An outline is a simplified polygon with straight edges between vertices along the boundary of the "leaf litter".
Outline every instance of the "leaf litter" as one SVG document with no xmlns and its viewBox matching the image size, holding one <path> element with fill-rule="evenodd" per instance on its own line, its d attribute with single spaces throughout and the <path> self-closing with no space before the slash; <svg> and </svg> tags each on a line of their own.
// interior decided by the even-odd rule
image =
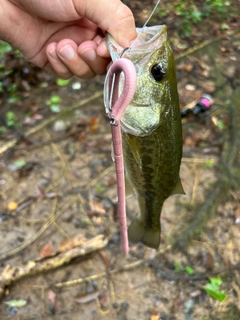
<svg viewBox="0 0 240 320">
<path fill-rule="evenodd" d="M 101 93 L 103 80 L 100 76 L 93 81 L 82 81 L 77 91 L 71 85 L 79 81 L 75 79 L 56 89 L 56 80 L 44 72 L 28 66 L 28 73 L 21 73 L 22 66 L 17 68 L 26 83 L 17 75 L 17 85 L 22 88 L 22 99 L 11 103 L 11 108 L 18 116 L 23 127 L 23 133 L 30 132 L 26 137 L 16 136 L 12 126 L 8 127 L 4 137 L 4 150 L 0 164 L 1 181 L 5 181 L 0 187 L 1 253 L 14 251 L 2 261 L 1 272 L 9 265 L 22 267 L 33 268 L 38 262 L 38 255 L 43 253 L 43 262 L 50 266 L 50 257 L 43 251 L 45 244 L 50 244 L 51 259 L 59 259 L 62 251 L 69 255 L 79 250 L 72 262 L 46 273 L 40 272 L 29 278 L 29 269 L 24 278 L 5 288 L 3 301 L 15 301 L 20 297 L 29 302 L 22 308 L 7 310 L 5 304 L 0 305 L 0 314 L 3 319 L 9 315 L 24 319 L 26 315 L 37 315 L 36 319 L 52 319 L 53 312 L 62 319 L 79 319 L 79 314 L 88 319 L 189 319 L 194 318 L 207 320 L 212 317 L 223 320 L 226 314 L 231 314 L 232 319 L 239 319 L 239 283 L 239 232 L 237 200 L 240 196 L 238 188 L 239 174 L 237 168 L 239 159 L 236 155 L 239 124 L 239 109 L 234 96 L 238 97 L 238 37 L 229 33 L 238 20 L 232 18 L 227 30 L 218 29 L 219 24 L 210 22 L 213 42 L 187 53 L 177 63 L 181 107 L 193 106 L 202 93 L 211 93 L 215 99 L 212 111 L 201 116 L 189 118 L 183 121 L 184 155 L 181 174 L 187 196 L 183 199 L 169 199 L 162 214 L 162 235 L 160 251 L 154 252 L 140 245 L 131 247 L 130 255 L 126 258 L 121 253 L 118 225 L 114 220 L 116 190 L 111 157 L 111 141 L 108 121 L 103 116 Z M 192 38 L 179 38 L 174 35 L 178 21 L 173 10 L 169 10 L 166 20 L 175 50 L 182 54 L 182 47 L 195 49 L 193 43 L 196 39 L 200 42 L 206 38 L 206 33 L 201 32 L 201 26 Z M 71 112 L 68 119 L 65 114 L 52 115 L 46 102 L 52 96 L 58 96 L 57 103 L 62 110 L 90 96 L 96 95 L 95 101 L 90 99 L 87 105 L 79 107 L 80 112 Z M 220 304 L 206 293 L 203 287 L 209 283 L 209 278 L 221 278 L 222 282 L 218 289 L 227 292 L 228 299 Z M 101 251 L 85 255 L 82 246 L 86 239 L 92 239 L 100 233 L 107 239 L 107 244 L 102 242 Z M 42 163 L 19 175 L 19 170 L 11 171 L 9 165 L 23 158 L 26 163 Z M 33 115 L 40 115 L 37 130 L 29 131 L 28 123 L 24 124 L 24 109 Z M 52 130 L 50 124 L 59 119 L 73 124 L 60 131 Z M 128 201 L 128 220 L 132 219 L 137 212 L 135 199 L 131 197 Z M 2 219 L 9 209 L 10 200 L 21 208 L 17 216 L 13 207 L 11 219 Z M 133 1 L 129 3 L 136 12 L 136 16 L 141 16 L 142 3 Z M 153 1 L 146 1 L 145 8 L 151 10 Z M 8 66 L 19 63 L 8 57 Z M 183 271 L 175 272 L 175 264 L 180 264 Z M 193 275 L 183 270 L 190 266 L 194 271 Z M 214 42 L 215 34 L 226 37 Z M 15 81 L 12 73 L 5 83 Z M 47 80 L 49 84 L 48 93 L 44 87 Z M 214 70 L 216 60 L 220 69 Z M 5 108 L 10 108 L 7 101 Z"/>
</svg>

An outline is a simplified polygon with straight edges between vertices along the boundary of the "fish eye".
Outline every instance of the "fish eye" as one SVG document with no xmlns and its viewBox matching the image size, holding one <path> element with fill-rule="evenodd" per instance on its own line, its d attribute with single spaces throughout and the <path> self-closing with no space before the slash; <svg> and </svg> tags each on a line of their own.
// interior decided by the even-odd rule
<svg viewBox="0 0 240 320">
<path fill-rule="evenodd" d="M 160 81 L 163 80 L 166 74 L 166 73 L 162 65 L 162 64 L 158 63 L 160 64 L 156 64 L 151 67 L 151 70 L 150 70 L 153 77 L 156 81 Z"/>
</svg>

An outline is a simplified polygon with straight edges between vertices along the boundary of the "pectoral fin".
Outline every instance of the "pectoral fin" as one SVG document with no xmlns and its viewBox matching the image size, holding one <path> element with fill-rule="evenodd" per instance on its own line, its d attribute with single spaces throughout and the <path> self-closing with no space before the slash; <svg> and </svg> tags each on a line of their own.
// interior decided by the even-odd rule
<svg viewBox="0 0 240 320">
<path fill-rule="evenodd" d="M 125 194 L 126 198 L 127 198 L 134 195 L 135 194 L 132 186 L 128 178 L 126 171 L 125 172 Z"/>
<path fill-rule="evenodd" d="M 137 140 L 128 135 L 126 135 L 126 139 L 129 146 L 129 147 L 134 159 L 135 160 L 139 167 L 140 168 L 142 167 L 141 162 L 141 158 L 138 143 L 137 145 Z"/>
<path fill-rule="evenodd" d="M 171 193 L 171 195 L 178 194 L 185 194 L 184 190 L 182 186 L 182 184 L 180 178 L 180 176 L 177 184 Z"/>
</svg>

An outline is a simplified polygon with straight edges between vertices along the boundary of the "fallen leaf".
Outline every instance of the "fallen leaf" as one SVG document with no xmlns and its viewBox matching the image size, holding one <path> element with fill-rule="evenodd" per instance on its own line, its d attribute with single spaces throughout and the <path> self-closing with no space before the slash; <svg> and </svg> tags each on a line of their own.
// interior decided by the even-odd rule
<svg viewBox="0 0 240 320">
<path fill-rule="evenodd" d="M 197 297 L 201 295 L 201 292 L 198 288 L 197 290 L 191 293 L 190 294 L 191 297 Z"/>
<path fill-rule="evenodd" d="M 48 292 L 48 299 L 52 305 L 55 305 L 56 299 L 56 293 L 54 291 L 50 290 Z"/>
<path fill-rule="evenodd" d="M 90 206 L 91 210 L 92 211 L 96 214 L 105 214 L 106 212 L 106 211 L 103 205 L 99 202 L 93 200 L 90 202 Z"/>
<path fill-rule="evenodd" d="M 100 294 L 100 292 L 98 291 L 93 291 L 95 292 L 88 293 L 79 297 L 76 297 L 75 299 L 77 302 L 82 304 L 92 302 L 90 301 L 97 299 Z"/>
<path fill-rule="evenodd" d="M 89 125 L 92 133 L 95 133 L 99 126 L 99 118 L 97 117 L 92 117 L 89 122 Z"/>
<path fill-rule="evenodd" d="M 51 241 L 48 242 L 48 243 L 44 245 L 44 246 L 40 251 L 38 257 L 40 258 L 44 258 L 48 256 L 51 256 L 53 252 L 52 245 Z"/>
<path fill-rule="evenodd" d="M 42 199 L 44 198 L 45 194 L 44 190 L 37 185 L 36 188 L 36 192 L 35 190 L 36 194 L 36 197 Z"/>
<path fill-rule="evenodd" d="M 13 300 L 5 302 L 4 303 L 11 307 L 14 307 L 19 308 L 24 306 L 28 303 L 26 302 L 28 301 L 21 299 L 17 300 Z"/>
</svg>

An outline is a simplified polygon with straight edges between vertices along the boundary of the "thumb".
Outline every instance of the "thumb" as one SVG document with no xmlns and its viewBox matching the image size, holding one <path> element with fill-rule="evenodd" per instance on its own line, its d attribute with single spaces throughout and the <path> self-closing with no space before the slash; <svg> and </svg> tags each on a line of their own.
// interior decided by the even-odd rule
<svg viewBox="0 0 240 320">
<path fill-rule="evenodd" d="M 84 16 L 94 23 L 104 32 L 106 31 L 112 35 L 118 44 L 124 47 L 128 47 L 130 45 L 130 41 L 135 39 L 137 35 L 136 32 L 134 18 L 132 13 L 130 9 L 119 0 L 87 0 L 89 1 L 73 0 L 75 8 L 79 15 Z"/>
</svg>

